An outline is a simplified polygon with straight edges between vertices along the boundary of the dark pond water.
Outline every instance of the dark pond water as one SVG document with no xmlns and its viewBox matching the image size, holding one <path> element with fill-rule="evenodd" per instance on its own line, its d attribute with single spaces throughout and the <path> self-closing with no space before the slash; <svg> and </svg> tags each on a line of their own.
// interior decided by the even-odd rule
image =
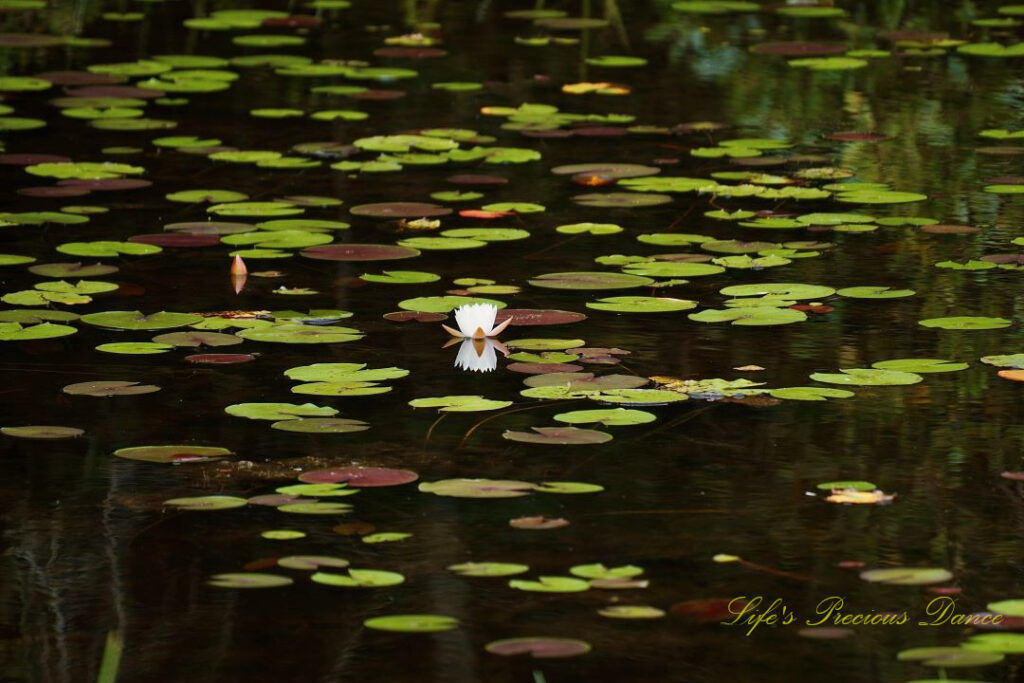
<svg viewBox="0 0 1024 683">
<path fill-rule="evenodd" d="M 19 2 L 0 0 L 2 243 L 3 267 L 0 493 L 3 509 L 0 653 L 4 681 L 339 681 L 906 681 L 942 677 L 1020 681 L 1021 619 L 994 630 L 960 624 L 918 625 L 944 594 L 963 615 L 1024 596 L 1022 567 L 1024 414 L 1018 373 L 1024 351 L 1021 323 L 1021 112 L 1020 7 L 996 2 L 836 2 L 841 16 L 807 17 L 733 3 L 627 2 L 354 1 L 350 8 L 269 2 Z M 629 355 L 584 351 L 576 368 L 640 386 L 650 377 L 719 381 L 666 394 L 601 392 L 548 400 L 519 395 L 528 377 L 499 354 L 492 372 L 466 371 L 438 322 L 386 321 L 385 313 L 425 308 L 416 298 L 468 294 L 465 277 L 513 287 L 479 295 L 511 307 L 584 313 L 580 322 L 507 328 L 501 342 L 529 339 L 573 340 L 552 348 L 621 349 Z M 238 325 L 284 325 L 288 309 L 351 312 L 337 323 L 363 334 L 333 343 L 273 343 L 253 338 L 225 347 L 176 347 L 145 355 L 97 351 L 103 343 L 140 342 L 189 327 L 129 331 L 67 318 L 107 311 L 278 311 L 277 317 Z M 420 480 L 333 499 L 353 508 L 325 515 L 289 514 L 263 504 L 194 513 L 164 502 L 180 497 L 270 495 L 305 471 L 354 466 L 410 469 Z M 165 247 L 161 253 L 92 255 L 62 245 L 172 232 L 165 225 L 210 220 L 254 224 L 284 218 L 349 222 L 348 230 L 299 223 L 282 243 Z M 286 370 L 318 362 L 407 369 L 409 375 L 381 381 L 391 391 L 343 396 L 294 394 Z M 301 433 L 225 413 L 228 405 L 309 402 L 370 427 L 345 433 Z M 597 484 L 601 491 L 482 499 L 435 495 L 418 486 L 463 478 Z M 616 406 L 642 412 L 633 425 L 576 424 L 596 444 L 533 444 L 503 438 L 506 433 L 562 425 L 555 415 Z M 355 588 L 322 584 L 277 560 L 294 554 L 343 558 L 353 567 L 401 573 L 400 585 Z M 319 242 L 392 245 L 411 239 L 421 255 L 397 261 L 324 261 L 297 253 Z M 276 205 L 289 216 L 213 216 L 208 203 L 165 198 L 188 189 L 230 191 Z M 492 641 L 524 637 L 568 638 L 588 642 L 591 651 L 571 657 L 501 656 L 485 649 Z M 435 228 L 349 213 L 356 205 L 427 201 L 454 210 Z M 652 274 L 628 289 L 554 289 L 529 282 L 546 273 L 624 272 Z M 162 445 L 223 447 L 233 453 L 220 460 L 167 464 L 113 456 L 117 449 Z M 739 308 L 742 325 L 705 321 L 728 307 L 725 286 L 807 284 Z M 390 632 L 363 626 L 368 619 L 406 613 L 452 616 L 458 627 L 435 633 Z M 832 596 L 844 599 L 843 614 L 907 613 L 904 625 L 820 623 L 834 630 L 805 630 Z M 150 181 L 135 189 L 103 187 L 75 196 L 44 196 L 98 172 L 69 162 L 111 162 L 100 174 Z M 116 285 L 84 296 L 75 274 L 37 274 L 28 268 L 65 262 L 104 263 L 120 270 L 83 279 Z M 106 379 L 158 385 L 159 392 L 105 398 L 67 393 L 65 386 Z M 772 604 L 782 623 L 721 625 L 742 596 Z M 475 395 L 502 402 L 450 414 L 408 405 L 415 398 Z M 527 564 L 521 576 L 467 577 L 448 569 L 466 561 Z M 263 588 L 215 587 L 210 577 L 242 572 L 288 578 L 291 585 Z M 588 31 L 504 14 L 534 8 L 598 21 Z M 829 502 L 829 483 L 850 481 L 887 504 Z M 919 362 L 858 374 L 844 386 L 828 376 L 892 359 L 962 362 L 950 369 Z M 60 99 L 113 69 L 114 88 L 79 106 Z M 621 313 L 587 306 L 617 296 L 654 297 L 671 311 L 646 313 L 631 299 Z M 567 593 L 516 590 L 508 581 L 575 576 Z M 545 211 L 465 217 L 458 212 L 507 202 L 537 204 Z M 17 426 L 76 426 L 84 435 L 60 439 L 23 438 Z M 525 234 L 478 233 L 484 244 L 431 239 L 455 228 L 517 229 Z M 434 274 L 408 285 L 361 280 L 389 269 Z M 270 152 L 271 166 L 217 159 L 237 149 Z M 253 354 L 247 364 L 194 363 L 195 353 Z M 589 207 L 574 196 L 615 192 L 639 199 Z M 553 529 L 516 528 L 509 521 L 539 516 L 567 521 Z M 897 660 L 898 652 L 946 646 L 929 662 Z M 907 290 L 892 298 L 858 298 L 852 286 Z M 555 230 L 582 222 L 618 226 L 599 235 Z M 863 572 L 886 568 L 936 570 L 901 573 L 893 585 Z M 251 35 L 286 36 L 303 44 L 244 44 Z M 246 258 L 248 279 L 228 277 L 235 249 Z M 504 184 L 457 184 L 452 175 L 504 178 Z M 41 35 L 99 39 L 35 47 Z M 987 329 L 947 329 L 945 318 L 962 316 Z M 367 544 L 369 533 L 411 533 L 405 540 Z M 606 55 L 643 58 L 633 66 L 601 66 Z M 551 170 L 569 164 L 598 164 L 576 177 Z M 638 186 L 622 164 L 640 164 L 648 182 Z M 271 529 L 303 532 L 291 541 L 263 537 Z M 291 110 L 284 119 L 253 116 L 261 109 Z M 314 111 L 365 112 L 318 121 Z M 74 313 L 35 331 L 55 311 Z M 466 201 L 436 192 L 480 192 Z M 668 202 L 636 207 L 655 193 Z M 359 86 L 329 94 L 311 88 Z M 118 91 L 142 81 L 150 91 Z"/>
</svg>

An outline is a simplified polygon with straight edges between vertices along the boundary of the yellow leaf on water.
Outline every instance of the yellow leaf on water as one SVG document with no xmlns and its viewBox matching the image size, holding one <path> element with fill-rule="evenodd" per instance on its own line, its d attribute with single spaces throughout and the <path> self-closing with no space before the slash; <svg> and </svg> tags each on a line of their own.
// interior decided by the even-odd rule
<svg viewBox="0 0 1024 683">
<path fill-rule="evenodd" d="M 887 504 L 892 502 L 896 494 L 886 494 L 880 490 L 868 491 L 859 491 L 855 489 L 832 489 L 830 496 L 825 501 L 840 504 Z"/>
</svg>

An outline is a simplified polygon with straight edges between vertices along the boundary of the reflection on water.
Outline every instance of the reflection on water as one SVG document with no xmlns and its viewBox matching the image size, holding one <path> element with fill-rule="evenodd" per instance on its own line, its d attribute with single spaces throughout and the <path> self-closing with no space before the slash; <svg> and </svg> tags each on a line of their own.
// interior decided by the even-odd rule
<svg viewBox="0 0 1024 683">
<path fill-rule="evenodd" d="M 843 41 L 855 48 L 885 47 L 879 30 L 941 31 L 970 40 L 1007 39 L 1020 29 L 987 29 L 970 22 L 994 15 L 998 2 L 846 2 L 843 21 L 785 20 L 768 13 L 710 16 L 675 13 L 667 0 L 539 3 L 610 22 L 574 44 L 529 47 L 512 39 L 546 34 L 501 15 L 536 3 L 406 1 L 314 12 L 325 21 L 306 47 L 265 50 L 416 68 L 422 78 L 373 86 L 407 90 L 406 99 L 389 102 L 314 99 L 304 79 L 278 78 L 268 69 L 245 70 L 235 87 L 153 115 L 179 121 L 179 134 L 219 138 L 241 149 L 286 150 L 296 144 L 440 127 L 471 128 L 544 154 L 541 163 L 483 169 L 510 179 L 482 202 L 530 201 L 548 209 L 495 224 L 532 230 L 531 239 L 462 252 L 425 252 L 415 267 L 441 275 L 437 295 L 456 277 L 486 278 L 523 286 L 514 307 L 587 311 L 586 322 L 550 328 L 510 327 L 504 337 L 582 337 L 589 347 L 623 349 L 614 373 L 698 378 L 746 376 L 774 387 L 806 385 L 810 374 L 912 356 L 970 361 L 968 371 L 931 375 L 913 387 L 860 387 L 852 400 L 771 405 L 693 401 L 655 408 L 657 423 L 609 429 L 616 438 L 604 446 L 539 447 L 502 440 L 504 430 L 528 430 L 587 402 L 522 402 L 506 414 L 438 414 L 407 408 L 411 398 L 451 395 L 517 400 L 524 376 L 504 370 L 496 340 L 462 340 L 453 362 L 438 324 L 385 322 L 380 316 L 428 285 L 365 285 L 363 264 L 284 260 L 289 286 L 321 290 L 296 307 L 350 309 L 366 340 L 308 350 L 262 346 L 254 364 L 207 366 L 135 356 L 101 357 L 91 349 L 111 336 L 83 325 L 77 336 L 3 347 L 4 424 L 68 424 L 87 429 L 86 439 L 48 442 L 3 438 L 1 498 L 4 511 L 0 635 L 4 681 L 95 681 L 112 632 L 124 638 L 118 681 L 645 681 L 794 680 L 794 671 L 825 671 L 835 681 L 900 681 L 935 677 L 928 667 L 895 660 L 900 649 L 962 643 L 963 627 L 866 627 L 836 641 L 803 638 L 795 625 L 742 633 L 675 613 L 656 620 L 616 620 L 596 615 L 609 604 L 675 605 L 735 596 L 777 597 L 804 618 L 828 595 L 842 595 L 850 612 L 901 611 L 920 617 L 933 595 L 923 588 L 870 584 L 858 579 L 859 567 L 943 567 L 952 572 L 964 612 L 1021 594 L 1022 486 L 999 475 L 1023 469 L 1024 419 L 1019 384 L 998 379 L 980 356 L 1023 351 L 1019 271 L 948 272 L 933 265 L 1009 251 L 1024 218 L 1019 199 L 983 191 L 995 179 L 1020 176 L 1020 146 L 977 137 L 985 128 L 1019 128 L 1023 93 L 1018 60 L 969 59 L 953 54 L 877 59 L 866 70 L 814 72 L 748 51 L 751 44 L 776 41 Z M 704 217 L 705 197 L 682 193 L 669 205 L 633 210 L 585 207 L 568 201 L 580 189 L 548 171 L 561 163 L 605 162 L 660 163 L 663 175 L 698 177 L 736 169 L 789 175 L 805 165 L 763 160 L 753 167 L 688 154 L 725 137 L 787 138 L 816 164 L 851 170 L 856 179 L 928 195 L 926 202 L 884 207 L 879 216 L 922 216 L 982 228 L 977 234 L 926 234 L 907 227 L 777 236 Z M 375 201 L 428 201 L 451 171 L 432 168 L 376 176 L 212 164 L 198 156 L 154 150 L 148 133 L 95 131 L 56 113 L 42 97 L 10 94 L 18 115 L 46 118 L 46 134 L 4 133 L 7 150 L 102 160 L 105 146 L 137 146 L 154 188 L 66 201 L 112 207 L 87 227 L 52 225 L 4 233 L 4 252 L 53 257 L 52 247 L 72 239 L 123 239 L 176 221 L 206 220 L 202 209 L 163 201 L 166 193 L 206 186 L 244 191 L 257 201 L 290 195 L 335 195 L 346 202 L 317 216 L 354 224 L 337 242 L 394 242 L 393 224 L 354 221 L 347 208 Z M 723 283 L 778 281 L 913 289 L 915 297 L 882 301 L 830 298 L 833 311 L 778 329 L 695 324 L 679 314 L 617 315 L 584 308 L 596 295 L 532 288 L 525 281 L 541 273 L 597 269 L 595 257 L 643 253 L 634 236 L 654 232 L 707 233 L 721 240 L 822 239 L 836 248 L 768 272 L 732 270 L 721 278 L 698 278 L 667 293 L 717 307 Z M 111 39 L 113 48 L 0 49 L 0 72 L 21 76 L 164 54 L 255 55 L 214 31 L 185 31 L 181 21 L 217 9 L 250 7 L 241 1 L 183 3 L 60 2 L 46 12 L 0 13 L 0 31 L 84 35 Z M 424 495 L 411 485 L 360 492 L 352 516 L 292 519 L 260 506 L 210 514 L 161 512 L 161 501 L 180 495 L 263 495 L 324 462 L 412 468 L 426 481 L 457 477 L 599 483 L 604 493 L 480 500 Z M 252 276 L 237 294 L 226 281 L 224 252 L 169 250 L 156 259 L 119 260 L 125 291 L 85 309 L 214 310 L 281 308 L 276 281 Z M 412 371 L 383 395 L 316 400 L 371 425 L 367 432 L 336 435 L 291 434 L 223 415 L 223 406 L 244 401 L 296 401 L 282 371 L 312 361 L 399 365 Z M 639 124 L 669 128 L 695 120 L 730 124 L 727 134 L 527 137 L 477 113 L 482 106 L 514 106 L 547 102 L 566 112 L 634 114 Z M 406 583 L 389 589 L 343 590 L 312 584 L 299 574 L 290 588 L 261 591 L 212 589 L 205 582 L 211 574 L 272 567 L 268 559 L 289 554 L 328 555 L 405 574 Z M 445 569 L 467 560 L 530 564 L 532 576 L 560 576 L 579 563 L 643 566 L 650 588 L 560 595 L 514 591 L 500 578 L 467 579 Z M 117 447 L 182 442 L 223 445 L 238 454 L 231 462 L 168 466 L 112 458 Z M 483 651 L 491 640 L 530 635 L 582 638 L 594 645 L 590 655 L 566 660 L 505 659 Z M 369 57 L 383 40 L 426 23 L 441 23 L 449 56 L 406 63 Z M 813 496 L 817 482 L 867 479 L 897 497 L 889 506 L 834 507 Z M 362 620 L 394 612 L 456 615 L 463 627 L 434 635 L 369 632 Z M 93 399 L 62 394 L 69 382 L 139 378 L 163 388 L 146 396 Z M 370 118 L 355 122 L 266 121 L 248 115 L 262 107 L 364 109 Z M 958 333 L 925 329 L 917 320 L 965 313 L 1014 319 L 1006 330 Z M 3 166 L 6 211 L 45 211 L 56 205 L 12 192 L 29 184 L 20 168 Z M 337 526 L 346 521 L 414 535 L 400 543 L 368 544 Z M 564 94 L 560 84 L 604 80 L 629 85 L 630 96 Z M 613 72 L 582 61 L 601 54 L 637 54 L 650 60 L 646 68 Z M 622 235 L 565 236 L 552 228 L 585 221 L 623 225 Z M 969 671 L 965 679 L 1010 681 L 1019 676 L 1014 662 Z M 508 520 L 541 515 L 568 519 L 566 528 L 517 530 Z M 5 266 L 4 292 L 31 288 L 40 278 Z M 875 132 L 892 138 L 882 142 L 837 142 L 823 136 L 838 131 Z M 438 92 L 427 83 L 481 80 L 483 94 Z M 307 532 L 301 541 L 270 541 L 259 532 L 288 527 Z M 755 207 L 796 213 L 836 210 L 833 203 Z M 102 12 L 144 11 L 141 23 L 102 21 Z M 747 564 L 711 562 L 717 552 L 740 555 Z M 450 216 L 444 226 L 479 227 L 480 221 Z M 752 363 L 767 369 L 753 376 L 732 370 Z M 719 199 L 728 211 L 748 206 L 741 200 Z"/>
</svg>

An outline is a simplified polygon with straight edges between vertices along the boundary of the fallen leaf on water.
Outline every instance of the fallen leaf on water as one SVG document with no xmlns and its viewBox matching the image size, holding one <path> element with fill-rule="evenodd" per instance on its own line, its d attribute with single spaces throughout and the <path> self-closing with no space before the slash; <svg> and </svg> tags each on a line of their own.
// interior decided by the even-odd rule
<svg viewBox="0 0 1024 683">
<path fill-rule="evenodd" d="M 855 489 L 833 489 L 830 496 L 825 501 L 840 504 L 887 504 L 892 502 L 896 494 L 886 494 L 880 490 L 868 491 L 859 491 Z"/>
<path fill-rule="evenodd" d="M 762 371 L 766 369 L 758 365 L 745 365 L 743 366 L 734 367 L 733 370 L 745 372 L 751 372 Z"/>
</svg>

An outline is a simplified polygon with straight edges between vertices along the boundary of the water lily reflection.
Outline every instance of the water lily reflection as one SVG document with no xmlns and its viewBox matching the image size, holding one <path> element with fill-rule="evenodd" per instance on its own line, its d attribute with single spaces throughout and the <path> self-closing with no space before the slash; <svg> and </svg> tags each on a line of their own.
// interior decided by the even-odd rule
<svg viewBox="0 0 1024 683">
<path fill-rule="evenodd" d="M 496 326 L 495 321 L 498 310 L 497 306 L 490 304 L 471 304 L 458 307 L 453 314 L 460 329 L 456 330 L 446 325 L 441 325 L 448 333 L 458 338 L 482 339 L 496 336 L 508 326 L 512 319 L 511 317 Z"/>
<path fill-rule="evenodd" d="M 509 352 L 506 346 L 500 342 L 491 338 L 477 339 L 463 338 L 455 362 L 455 367 L 472 372 L 489 372 L 495 370 L 497 366 L 497 359 L 496 350 L 500 352 L 507 357 Z M 459 340 L 453 339 L 446 346 Z"/>
</svg>

